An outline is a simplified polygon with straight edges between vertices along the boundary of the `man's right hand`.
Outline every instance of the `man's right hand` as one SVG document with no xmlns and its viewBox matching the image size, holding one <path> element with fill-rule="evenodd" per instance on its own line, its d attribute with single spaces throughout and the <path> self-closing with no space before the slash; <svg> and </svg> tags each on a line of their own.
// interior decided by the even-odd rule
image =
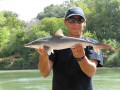
<svg viewBox="0 0 120 90">
<path fill-rule="evenodd" d="M 40 55 L 44 55 L 44 56 L 48 55 L 45 49 L 43 48 L 38 48 L 40 49 L 35 49 Z"/>
<path fill-rule="evenodd" d="M 47 52 L 44 48 L 38 48 L 40 49 L 35 49 L 40 55 L 40 57 L 38 65 L 39 70 L 40 70 L 43 77 L 47 77 L 50 73 L 51 69 L 53 66 L 53 62 L 49 60 L 49 58 Z"/>
</svg>

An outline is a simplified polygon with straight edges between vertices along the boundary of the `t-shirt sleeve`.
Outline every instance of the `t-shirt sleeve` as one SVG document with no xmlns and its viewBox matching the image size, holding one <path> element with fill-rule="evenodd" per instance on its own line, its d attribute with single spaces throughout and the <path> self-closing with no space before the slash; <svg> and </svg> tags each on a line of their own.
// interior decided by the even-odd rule
<svg viewBox="0 0 120 90">
<path fill-rule="evenodd" d="M 100 49 L 98 53 L 95 52 L 92 46 L 87 46 L 85 49 L 85 53 L 88 59 L 94 59 L 98 61 L 98 65 L 97 66 L 99 67 L 103 66 L 103 62 L 102 51 Z"/>
</svg>

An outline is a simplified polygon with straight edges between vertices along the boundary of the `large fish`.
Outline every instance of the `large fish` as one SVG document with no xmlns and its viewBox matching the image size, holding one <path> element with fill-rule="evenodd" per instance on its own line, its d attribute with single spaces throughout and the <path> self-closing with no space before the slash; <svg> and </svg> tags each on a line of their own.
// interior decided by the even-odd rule
<svg viewBox="0 0 120 90">
<path fill-rule="evenodd" d="M 48 53 L 49 55 L 52 51 L 53 53 L 53 50 L 58 50 L 63 49 L 70 48 L 76 44 L 81 43 L 83 47 L 89 46 L 93 46 L 94 49 L 104 49 L 115 50 L 115 48 L 107 44 L 99 43 L 97 43 L 81 39 L 77 38 L 64 36 L 62 31 L 63 30 L 59 29 L 53 34 L 55 35 L 51 36 L 40 38 L 27 44 L 25 44 L 25 47 L 38 49 L 44 47 L 45 49 Z"/>
</svg>

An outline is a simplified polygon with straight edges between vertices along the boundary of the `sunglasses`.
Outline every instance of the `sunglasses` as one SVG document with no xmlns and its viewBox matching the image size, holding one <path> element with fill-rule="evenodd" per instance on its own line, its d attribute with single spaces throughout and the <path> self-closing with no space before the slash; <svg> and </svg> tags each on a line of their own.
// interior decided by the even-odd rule
<svg viewBox="0 0 120 90">
<path fill-rule="evenodd" d="M 84 18 L 80 17 L 78 18 L 70 17 L 66 19 L 69 23 L 75 23 L 75 21 L 78 21 L 76 22 L 80 24 L 83 23 L 85 21 Z"/>
</svg>

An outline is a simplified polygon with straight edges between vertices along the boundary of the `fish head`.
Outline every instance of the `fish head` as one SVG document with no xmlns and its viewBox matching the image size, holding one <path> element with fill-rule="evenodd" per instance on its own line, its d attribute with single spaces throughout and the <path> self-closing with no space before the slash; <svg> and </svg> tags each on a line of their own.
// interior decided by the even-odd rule
<svg viewBox="0 0 120 90">
<path fill-rule="evenodd" d="M 33 48 L 37 49 L 45 47 L 43 46 L 49 43 L 46 42 L 48 42 L 51 37 L 51 36 L 47 37 L 40 38 L 31 42 L 29 42 L 29 43 L 24 45 L 24 47 Z"/>
<path fill-rule="evenodd" d="M 31 48 L 33 48 L 38 49 L 43 47 L 43 42 L 41 41 L 31 41 L 33 42 L 29 42 L 29 43 L 24 45 L 24 47 Z"/>
</svg>

